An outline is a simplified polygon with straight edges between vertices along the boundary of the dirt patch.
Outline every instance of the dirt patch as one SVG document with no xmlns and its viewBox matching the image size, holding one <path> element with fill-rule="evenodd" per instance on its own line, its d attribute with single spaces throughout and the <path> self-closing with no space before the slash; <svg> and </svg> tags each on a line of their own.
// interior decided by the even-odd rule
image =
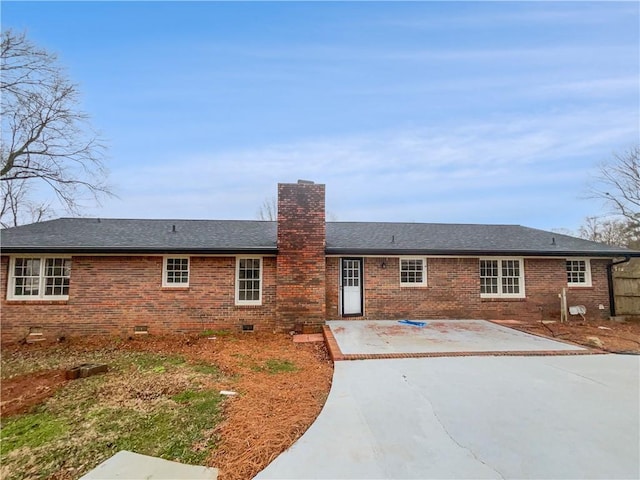
<svg viewBox="0 0 640 480">
<path fill-rule="evenodd" d="M 103 338 L 76 340 L 57 345 L 36 344 L 3 347 L 3 363 L 12 361 L 20 367 L 16 375 L 9 368 L 3 369 L 2 391 L 2 416 L 25 412 L 54 394 L 65 383 L 64 368 L 91 360 L 108 363 L 109 351 L 149 352 L 180 356 L 188 362 L 208 368 L 213 365 L 222 372 L 208 388 L 233 391 L 238 395 L 228 397 L 223 406 L 224 419 L 211 434 L 219 439 L 216 449 L 211 452 L 206 464 L 220 469 L 220 480 L 250 479 L 298 439 L 315 420 L 326 400 L 330 389 L 333 367 L 323 343 L 293 343 L 291 336 L 256 332 L 208 337 L 182 336 L 136 338 L 126 341 Z M 160 382 L 145 382 L 141 375 L 133 373 L 130 378 L 123 378 L 107 392 L 97 390 L 96 395 L 105 396 L 105 402 L 147 405 L 157 397 L 180 390 L 181 385 L 165 385 Z M 53 476 L 60 479 L 78 478 L 76 474 L 61 471 Z M 55 365 L 61 370 L 42 370 L 43 365 Z M 32 373 L 23 373 L 24 369 L 33 369 Z"/>
<path fill-rule="evenodd" d="M 596 348 L 614 353 L 640 354 L 640 322 L 631 321 L 627 322 L 603 321 L 570 321 L 563 323 L 558 322 L 548 323 L 525 323 L 508 325 L 512 328 L 526 332 L 544 336 L 559 340 L 563 340 L 592 348 Z"/>
<path fill-rule="evenodd" d="M 50 370 L 27 374 L 18 376 L 2 381 L 0 385 L 0 417 L 5 417 L 26 412 L 36 405 L 42 402 L 51 396 L 61 387 L 66 383 L 65 370 Z"/>
</svg>

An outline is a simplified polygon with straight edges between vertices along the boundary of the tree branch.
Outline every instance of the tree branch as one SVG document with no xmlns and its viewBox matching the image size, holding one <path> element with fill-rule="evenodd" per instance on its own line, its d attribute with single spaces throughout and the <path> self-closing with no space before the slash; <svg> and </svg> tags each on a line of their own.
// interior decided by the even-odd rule
<svg viewBox="0 0 640 480">
<path fill-rule="evenodd" d="M 7 216 L 14 225 L 19 221 L 19 210 L 26 210 L 35 221 L 43 218 L 49 210 L 49 203 L 34 203 L 28 198 L 32 191 L 27 185 L 46 185 L 67 211 L 77 212 L 79 198 L 84 193 L 89 193 L 96 202 L 101 194 L 112 195 L 105 181 L 106 171 L 103 162 L 104 145 L 102 141 L 90 127 L 87 114 L 78 109 L 78 87 L 69 81 L 58 64 L 56 56 L 32 44 L 24 35 L 9 30 L 2 33 L 2 44 L 0 50 L 0 93 L 2 97 L 2 141 L 0 145 L 0 183 L 4 187 L 0 220 Z"/>
</svg>

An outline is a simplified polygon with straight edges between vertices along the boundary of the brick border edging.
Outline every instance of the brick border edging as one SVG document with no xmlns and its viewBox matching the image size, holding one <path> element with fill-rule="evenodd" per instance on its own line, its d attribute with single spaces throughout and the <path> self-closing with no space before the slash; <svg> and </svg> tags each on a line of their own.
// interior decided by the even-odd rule
<svg viewBox="0 0 640 480">
<path fill-rule="evenodd" d="M 333 362 L 345 360 L 344 355 L 340 349 L 336 340 L 329 326 L 324 324 L 322 327 L 322 331 L 325 341 L 330 357 Z"/>
<path fill-rule="evenodd" d="M 490 356 L 569 356 L 582 355 L 605 354 L 610 353 L 605 351 L 583 347 L 585 350 L 553 350 L 531 351 L 480 351 L 474 352 L 470 351 L 458 352 L 427 352 L 405 353 L 363 354 L 345 354 L 341 351 L 335 338 L 329 326 L 323 325 L 323 333 L 330 357 L 334 362 L 339 361 L 358 360 L 381 359 L 426 358 L 455 357 Z"/>
</svg>

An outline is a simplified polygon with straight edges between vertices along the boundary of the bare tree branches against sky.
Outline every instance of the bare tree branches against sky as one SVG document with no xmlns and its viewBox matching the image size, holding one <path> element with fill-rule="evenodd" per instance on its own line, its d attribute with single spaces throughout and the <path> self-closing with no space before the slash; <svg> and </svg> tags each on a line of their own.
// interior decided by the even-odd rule
<svg viewBox="0 0 640 480">
<path fill-rule="evenodd" d="M 598 180 L 592 188 L 592 193 L 597 197 L 604 200 L 609 206 L 612 214 L 623 216 L 627 220 L 635 224 L 636 228 L 640 227 L 640 144 L 623 152 L 615 153 L 610 160 L 601 164 L 599 168 Z"/>
<path fill-rule="evenodd" d="M 102 145 L 88 123 L 88 116 L 78 108 L 78 89 L 65 75 L 55 56 L 32 43 L 24 33 L 3 29 L 0 53 L 0 91 L 2 98 L 2 133 L 0 147 L 0 185 L 2 189 L 0 220 L 4 226 L 39 220 L 49 213 L 50 206 L 56 202 L 69 213 L 77 213 L 84 194 L 88 193 L 93 196 L 109 191 L 105 185 L 105 172 L 102 162 Z M 44 200 L 33 199 L 31 193 L 38 187 L 45 187 L 43 194 L 50 198 Z"/>
<path fill-rule="evenodd" d="M 516 223 L 543 228 L 577 228 L 585 217 L 603 210 L 598 199 L 584 199 L 589 181 L 602 161 L 639 143 L 640 7 L 637 2 L 326 2 L 46 2 L 3 2 L 3 26 L 26 30 L 36 43 L 56 52 L 86 96 L 83 107 L 110 141 L 111 179 L 119 198 L 107 199 L 95 215 L 133 217 L 252 218 L 264 199 L 275 195 L 277 183 L 306 178 L 327 184 L 327 208 L 341 220 L 360 220 Z"/>
</svg>

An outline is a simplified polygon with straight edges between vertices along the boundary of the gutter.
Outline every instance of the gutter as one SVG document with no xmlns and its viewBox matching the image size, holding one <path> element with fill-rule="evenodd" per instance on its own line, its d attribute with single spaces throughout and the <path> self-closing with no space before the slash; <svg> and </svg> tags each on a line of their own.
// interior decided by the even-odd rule
<svg viewBox="0 0 640 480">
<path fill-rule="evenodd" d="M 164 255 L 168 254 L 217 255 L 256 254 L 277 254 L 278 250 L 274 247 L 248 247 L 226 248 L 184 248 L 170 247 L 166 248 L 130 247 L 38 247 L 7 247 L 2 249 L 2 255 L 17 254 L 72 254 L 95 255 Z"/>
<path fill-rule="evenodd" d="M 630 262 L 631 256 L 625 256 L 623 260 L 616 261 L 612 261 L 608 263 L 606 268 L 607 274 L 608 287 L 610 308 L 610 316 L 615 318 L 616 314 L 615 295 L 613 281 L 613 277 L 612 270 L 614 266 Z"/>
<path fill-rule="evenodd" d="M 422 255 L 431 256 L 461 256 L 484 257 L 494 256 L 547 257 L 578 257 L 601 258 L 640 257 L 640 251 L 597 251 L 591 252 L 587 251 L 565 250 L 561 251 L 535 250 L 487 250 L 471 249 L 467 250 L 461 249 L 415 249 L 410 248 L 406 249 L 390 248 L 356 248 L 326 247 L 326 255 L 375 256 L 395 256 L 414 255 L 418 256 Z"/>
</svg>

